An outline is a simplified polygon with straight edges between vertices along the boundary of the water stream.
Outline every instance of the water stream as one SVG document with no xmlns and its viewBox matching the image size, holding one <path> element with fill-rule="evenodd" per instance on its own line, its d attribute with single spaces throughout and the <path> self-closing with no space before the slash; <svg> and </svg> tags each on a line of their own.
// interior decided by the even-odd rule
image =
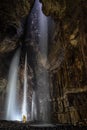
<svg viewBox="0 0 87 130">
<path fill-rule="evenodd" d="M 27 79 L 27 55 L 26 53 L 25 60 L 24 73 L 24 85 L 23 94 L 23 98 L 22 111 L 22 116 L 26 116 L 27 119 L 27 86 L 28 88 Z"/>
<path fill-rule="evenodd" d="M 38 42 L 38 47 L 37 58 L 36 73 L 36 77 L 37 85 L 36 83 L 37 90 L 39 101 L 39 107 L 38 105 L 35 107 L 41 111 L 37 114 L 39 114 L 39 119 L 37 119 L 43 122 L 50 122 L 50 103 L 47 101 L 50 99 L 49 88 L 49 75 L 47 69 L 47 62 L 48 46 L 48 17 L 45 16 L 42 11 L 42 4 L 38 1 L 40 0 L 36 0 L 35 3 L 34 8 L 34 12 L 38 13 L 36 14 L 38 18 L 37 17 L 38 21 L 37 19 L 38 22 L 37 23 L 39 24 L 35 25 L 39 31 Z M 35 117 L 36 112 L 36 108 L 34 107 L 31 108 L 34 110 L 31 110 L 32 115 Z M 35 102 L 35 98 L 34 100 L 32 95 L 32 103 L 34 106 Z M 34 101 L 34 105 L 33 103 Z"/>
<path fill-rule="evenodd" d="M 17 101 L 17 91 L 18 89 L 16 88 L 19 88 L 18 83 L 18 70 L 20 55 L 20 50 L 18 49 L 15 54 L 12 60 L 10 67 L 8 78 L 7 93 L 6 108 L 6 119 L 9 120 L 15 120 L 19 117 L 16 116 L 18 115 L 17 112 L 18 114 L 17 108 L 17 104 L 18 106 Z"/>
<path fill-rule="evenodd" d="M 34 12 L 38 12 L 37 13 L 38 24 L 34 26 L 38 26 L 39 33 L 38 40 L 38 46 L 37 59 L 37 64 L 35 65 L 36 77 L 36 88 L 37 89 L 33 90 L 32 98 L 31 109 L 31 118 L 32 122 L 33 120 L 45 122 L 50 122 L 50 105 L 49 101 L 50 97 L 49 90 L 49 75 L 47 69 L 47 63 L 48 45 L 48 17 L 45 16 L 42 11 L 42 6 L 39 0 L 36 0 L 35 3 L 34 7 Z M 17 112 L 18 111 L 17 106 L 18 102 L 17 101 L 17 87 L 19 87 L 18 84 L 18 70 L 20 54 L 20 53 L 19 49 L 15 54 L 12 61 L 10 68 L 9 75 L 8 85 L 7 88 L 8 88 L 7 95 L 7 103 L 6 108 L 7 106 L 6 115 L 6 119 L 9 120 L 17 120 L 17 118 L 16 116 L 18 115 Z M 27 98 L 28 94 L 27 91 L 28 87 L 27 76 L 27 63 L 28 65 L 27 57 L 27 53 L 25 57 L 24 74 L 23 96 L 22 111 L 19 117 L 20 119 L 24 116 L 26 116 L 27 119 L 27 111 L 28 107 Z M 38 11 L 37 9 L 38 7 Z M 36 11 L 35 10 L 36 8 Z"/>
</svg>

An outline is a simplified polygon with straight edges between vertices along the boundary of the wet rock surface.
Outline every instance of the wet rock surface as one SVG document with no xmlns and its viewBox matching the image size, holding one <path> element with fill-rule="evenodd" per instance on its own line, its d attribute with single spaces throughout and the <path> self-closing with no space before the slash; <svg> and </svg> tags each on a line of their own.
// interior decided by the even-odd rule
<svg viewBox="0 0 87 130">
<path fill-rule="evenodd" d="M 58 130 L 67 130 L 65 129 L 70 130 L 86 130 L 87 128 L 86 126 L 83 126 L 79 125 L 81 126 L 75 125 L 77 126 L 66 124 L 61 125 L 63 124 L 39 124 L 41 123 L 35 124 L 33 122 L 33 124 L 29 122 L 25 123 L 19 122 L 15 121 L 17 122 L 14 122 L 10 121 L 12 122 L 8 121 L 0 121 L 0 129 L 7 130 L 16 130 L 14 129 L 19 130 L 25 130 L 23 129 L 28 130 L 28 129 L 33 130 L 55 130 L 53 129 Z"/>
<path fill-rule="evenodd" d="M 53 40 L 49 46 L 50 47 L 49 52 L 49 60 L 50 64 L 49 68 L 51 83 L 51 94 L 53 105 L 52 105 L 54 120 L 65 123 L 63 122 L 70 122 L 74 123 L 79 122 L 87 124 L 87 114 L 84 115 L 82 111 L 86 112 L 85 107 L 87 110 L 87 104 L 85 100 L 86 100 L 85 93 L 87 94 L 87 81 L 86 83 L 87 75 L 87 50 L 86 52 L 87 44 L 86 46 L 87 40 L 87 33 L 86 31 L 87 25 L 86 23 L 87 19 L 85 19 L 87 13 L 86 8 L 87 8 L 86 3 L 86 1 L 81 1 L 79 0 L 75 2 L 70 1 L 66 1 L 66 8 L 64 8 L 62 18 L 57 15 L 55 17 L 57 16 L 58 20 L 54 20 L 56 21 L 55 30 L 55 32 L 53 36 Z M 48 8 L 46 8 L 47 4 L 43 1 L 44 4 L 43 9 L 44 10 L 48 9 L 48 12 L 50 12 Z M 55 1 L 58 3 L 59 5 L 59 1 Z M 72 3 L 72 7 L 71 6 L 71 2 Z M 71 7 L 71 8 L 69 8 L 67 7 Z M 73 105 L 72 103 L 73 100 Z"/>
</svg>

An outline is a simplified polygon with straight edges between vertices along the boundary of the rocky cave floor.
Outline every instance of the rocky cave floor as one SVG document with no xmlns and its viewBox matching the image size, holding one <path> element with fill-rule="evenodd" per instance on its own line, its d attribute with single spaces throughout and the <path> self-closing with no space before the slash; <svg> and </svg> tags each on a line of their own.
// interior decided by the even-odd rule
<svg viewBox="0 0 87 130">
<path fill-rule="evenodd" d="M 0 122 L 0 130 L 87 130 L 87 126 L 79 125 L 64 124 L 49 124 L 35 123 L 27 122 L 25 123 L 17 121 L 7 121 L 3 120 L 1 121 Z"/>
</svg>

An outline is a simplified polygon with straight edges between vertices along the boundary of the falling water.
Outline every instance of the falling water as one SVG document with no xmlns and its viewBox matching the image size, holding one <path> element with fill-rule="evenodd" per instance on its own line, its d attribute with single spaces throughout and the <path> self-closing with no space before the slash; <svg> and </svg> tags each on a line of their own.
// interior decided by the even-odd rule
<svg viewBox="0 0 87 130">
<path fill-rule="evenodd" d="M 40 36 L 39 41 L 40 51 L 45 60 L 45 63 L 47 61 L 47 57 L 48 43 L 48 17 L 45 16 L 42 11 L 42 4 L 41 3 L 37 3 L 39 4 L 39 24 Z M 38 1 L 39 0 L 37 0 L 37 1 Z"/>
<path fill-rule="evenodd" d="M 44 122 L 50 122 L 50 105 L 49 101 L 50 97 L 49 90 L 49 75 L 47 69 L 47 62 L 48 46 L 48 17 L 45 16 L 42 11 L 42 4 L 38 1 L 40 0 L 37 0 L 39 8 L 38 12 L 39 14 L 39 19 L 38 17 L 39 21 L 38 19 L 39 23 L 39 31 L 40 35 L 39 40 L 39 46 L 40 50 L 38 54 L 38 72 L 37 76 L 38 88 L 39 97 L 40 105 L 40 120 L 42 120 Z"/>
<path fill-rule="evenodd" d="M 17 50 L 17 51 L 14 56 L 12 61 L 11 64 L 9 72 L 8 81 L 7 90 L 7 94 L 6 109 L 6 120 L 17 120 L 18 116 L 17 109 L 17 97 L 16 99 L 17 95 L 16 96 L 17 92 L 18 82 L 17 83 L 18 79 L 18 69 L 20 54 L 20 50 Z"/>
<path fill-rule="evenodd" d="M 31 113 L 31 119 L 32 121 L 37 120 L 38 120 L 38 114 L 39 114 L 37 110 L 37 103 L 36 98 L 37 100 L 36 93 L 37 92 L 33 91 L 32 100 Z"/>
<path fill-rule="evenodd" d="M 22 111 L 22 117 L 25 116 L 26 116 L 27 119 L 27 85 L 28 87 L 27 82 L 27 55 L 26 53 L 25 62 L 24 75 L 24 87 L 23 94 L 23 98 Z"/>
</svg>

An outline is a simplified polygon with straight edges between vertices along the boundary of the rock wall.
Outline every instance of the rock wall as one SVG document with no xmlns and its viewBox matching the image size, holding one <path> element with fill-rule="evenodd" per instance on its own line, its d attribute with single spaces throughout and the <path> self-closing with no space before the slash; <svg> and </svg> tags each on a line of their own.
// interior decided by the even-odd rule
<svg viewBox="0 0 87 130">
<path fill-rule="evenodd" d="M 23 25 L 21 23 L 23 22 L 23 18 L 24 20 L 30 12 L 33 6 L 34 2 L 34 0 L 12 0 L 14 1 L 10 0 L 1 0 L 0 3 L 0 51 L 1 53 L 5 53 L 15 49 L 19 43 L 19 38 L 21 34 L 22 29 L 21 26 L 23 27 Z"/>
<path fill-rule="evenodd" d="M 55 28 L 55 32 L 54 32 L 52 41 L 49 44 L 49 61 L 50 65 L 49 69 L 51 84 L 51 91 L 52 107 L 53 111 L 52 109 L 53 116 L 52 117 L 54 122 L 71 123 L 83 123 L 83 124 L 87 123 L 87 116 L 86 112 L 87 106 L 87 100 L 86 102 L 87 96 L 86 98 L 87 92 L 87 30 L 87 21 L 86 17 L 87 13 L 87 1 L 85 0 L 70 1 L 66 0 L 61 2 L 61 1 L 49 1 L 42 0 L 43 6 L 43 11 L 44 11 L 46 15 L 51 15 L 54 19 L 56 24 Z M 50 6 L 48 6 L 49 4 L 50 2 Z"/>
</svg>

